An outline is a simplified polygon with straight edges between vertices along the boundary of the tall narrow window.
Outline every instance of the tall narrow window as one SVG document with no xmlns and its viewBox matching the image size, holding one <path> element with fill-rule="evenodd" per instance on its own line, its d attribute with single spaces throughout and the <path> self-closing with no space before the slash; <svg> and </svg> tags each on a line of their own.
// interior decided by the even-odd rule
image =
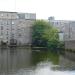
<svg viewBox="0 0 75 75">
<path fill-rule="evenodd" d="M 6 22 L 7 24 L 8 26 L 8 21 Z"/>
<path fill-rule="evenodd" d="M 1 35 L 3 35 L 3 32 L 1 32 Z"/>
<path fill-rule="evenodd" d="M 8 36 L 8 32 L 7 30 L 7 34 Z"/>
<path fill-rule="evenodd" d="M 1 30 L 3 30 L 3 26 L 1 26 Z"/>
</svg>

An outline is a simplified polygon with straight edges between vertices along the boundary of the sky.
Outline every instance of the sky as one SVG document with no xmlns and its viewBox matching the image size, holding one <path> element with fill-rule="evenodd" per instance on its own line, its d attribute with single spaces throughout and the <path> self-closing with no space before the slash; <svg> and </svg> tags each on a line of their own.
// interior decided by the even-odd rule
<svg viewBox="0 0 75 75">
<path fill-rule="evenodd" d="M 36 18 L 39 19 L 48 19 L 48 17 L 53 16 L 56 18 L 54 19 L 63 20 L 75 20 L 75 0 L 0 0 L 0 11 L 7 11 L 16 12 L 31 13 L 36 13 Z"/>
</svg>

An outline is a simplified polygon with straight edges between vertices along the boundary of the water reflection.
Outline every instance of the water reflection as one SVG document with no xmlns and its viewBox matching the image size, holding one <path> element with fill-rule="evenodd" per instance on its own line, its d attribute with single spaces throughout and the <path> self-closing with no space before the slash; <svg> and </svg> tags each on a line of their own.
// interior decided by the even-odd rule
<svg viewBox="0 0 75 75">
<path fill-rule="evenodd" d="M 45 61 L 50 61 L 54 64 L 58 64 L 59 62 L 59 55 L 56 53 L 48 50 L 46 51 L 39 51 L 41 52 L 34 51 L 32 52 L 33 60 L 33 64 L 37 64 L 38 62 Z"/>
<path fill-rule="evenodd" d="M 16 48 L 12 47 L 14 48 L 1 48 L 0 51 L 0 75 L 61 75 L 59 74 L 64 75 L 75 75 L 75 63 L 74 56 L 75 58 L 75 53 L 70 53 L 72 52 L 68 53 L 70 52 L 65 52 L 65 54 L 63 55 L 59 54 L 55 52 L 53 52 L 49 50 L 45 50 L 43 51 L 42 49 L 42 52 L 39 48 L 39 50 L 31 50 L 31 48 L 27 47 L 29 48 Z"/>
<path fill-rule="evenodd" d="M 30 64 L 31 60 L 31 50 L 29 48 L 25 49 L 17 48 L 8 48 L 4 49 L 4 48 L 0 50 L 0 72 L 1 74 L 0 75 L 2 74 L 6 74 L 9 75 L 7 74 L 11 75 L 9 74 L 14 73 L 20 69 L 27 68 L 25 67 L 30 67 L 31 62 Z"/>
<path fill-rule="evenodd" d="M 66 50 L 64 55 L 60 55 L 59 59 L 60 61 L 59 60 L 59 65 L 60 65 L 62 70 L 71 70 L 69 71 L 75 70 L 75 53 L 73 52 L 69 52 L 67 51 L 66 53 Z"/>
</svg>

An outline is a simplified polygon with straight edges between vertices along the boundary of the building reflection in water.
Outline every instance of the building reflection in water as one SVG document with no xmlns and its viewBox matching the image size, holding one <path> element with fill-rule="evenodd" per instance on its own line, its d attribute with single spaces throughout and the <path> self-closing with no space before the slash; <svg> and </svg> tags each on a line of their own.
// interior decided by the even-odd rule
<svg viewBox="0 0 75 75">
<path fill-rule="evenodd" d="M 69 71 L 75 70 L 75 53 L 73 52 L 67 51 L 66 50 L 64 55 L 60 55 L 59 59 L 59 61 L 60 59 L 59 64 L 62 70 L 71 70 Z"/>
<path fill-rule="evenodd" d="M 54 52 L 54 53 L 50 51 L 46 51 L 45 49 L 45 51 L 37 50 L 31 50 L 31 48 L 16 48 L 12 47 L 14 48 L 0 48 L 0 75 L 37 75 L 39 74 L 40 75 L 44 73 L 44 75 L 51 75 L 46 73 L 49 71 L 50 74 L 52 71 L 53 75 L 56 75 L 57 73 L 57 71 L 61 71 L 61 74 L 63 75 L 62 71 L 63 72 L 66 71 L 70 71 L 68 72 L 75 70 L 75 53 L 69 52 L 65 52 L 65 54 L 61 55 L 63 54 L 58 54 Z M 45 73 L 42 71 L 45 70 Z M 35 74 L 36 72 L 37 74 Z M 60 75 L 59 73 L 58 75 Z"/>
<path fill-rule="evenodd" d="M 4 72 L 5 75 L 8 74 L 6 75 L 10 74 L 9 75 L 16 72 L 17 71 L 21 69 L 23 69 L 27 67 L 30 67 L 31 63 L 31 50 L 29 48 L 25 49 L 17 48 L 4 48 L 0 49 L 0 75 L 2 74 L 3 75 Z"/>
</svg>

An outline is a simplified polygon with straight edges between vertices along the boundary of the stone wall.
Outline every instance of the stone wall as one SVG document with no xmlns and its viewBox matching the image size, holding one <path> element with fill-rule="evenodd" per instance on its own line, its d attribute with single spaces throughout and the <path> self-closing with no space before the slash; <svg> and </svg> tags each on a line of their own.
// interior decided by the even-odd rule
<svg viewBox="0 0 75 75">
<path fill-rule="evenodd" d="M 73 41 L 65 41 L 65 49 L 75 49 L 75 40 L 71 40 Z"/>
</svg>

